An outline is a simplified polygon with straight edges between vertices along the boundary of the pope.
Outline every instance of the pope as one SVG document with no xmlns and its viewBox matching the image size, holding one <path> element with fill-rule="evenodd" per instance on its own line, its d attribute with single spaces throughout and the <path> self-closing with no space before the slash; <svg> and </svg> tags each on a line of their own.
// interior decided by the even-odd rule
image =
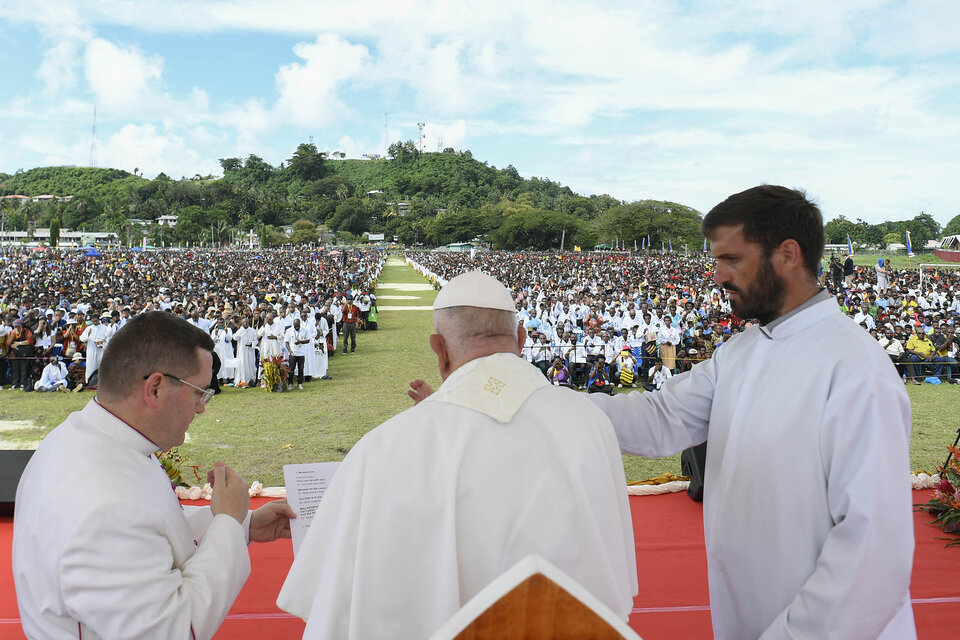
<svg viewBox="0 0 960 640">
<path fill-rule="evenodd" d="M 468 272 L 451 279 L 436 296 L 432 346 L 443 383 L 430 397 L 368 432 L 349 452 L 327 490 L 278 598 L 279 607 L 307 620 L 305 638 L 427 638 L 491 581 L 529 554 L 537 553 L 578 581 L 625 621 L 629 615 L 637 585 L 633 535 L 622 462 L 610 421 L 581 394 L 550 384 L 538 369 L 519 356 L 526 334 L 517 321 L 513 298 L 497 280 L 479 272 Z M 411 393 L 415 400 L 425 384 L 421 380 Z"/>
</svg>

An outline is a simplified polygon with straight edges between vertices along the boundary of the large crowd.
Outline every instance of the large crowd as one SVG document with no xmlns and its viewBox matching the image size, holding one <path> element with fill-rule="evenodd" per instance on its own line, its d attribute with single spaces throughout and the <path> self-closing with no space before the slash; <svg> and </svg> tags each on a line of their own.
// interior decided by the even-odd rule
<svg viewBox="0 0 960 640">
<path fill-rule="evenodd" d="M 750 325 L 751 319 L 735 316 L 723 288 L 712 280 L 714 260 L 705 255 L 605 253 L 408 252 L 407 259 L 426 277 L 441 285 L 459 273 L 476 268 L 502 280 L 515 295 L 518 319 L 529 331 L 523 354 L 556 384 L 612 394 L 617 386 L 642 386 L 651 391 L 659 388 L 665 380 L 708 358 L 727 341 Z M 943 269 L 895 270 L 884 260 L 871 267 L 855 266 L 850 256 L 824 256 L 820 280 L 847 316 L 876 338 L 896 366 L 905 384 L 959 382 L 956 329 L 960 321 L 960 274 Z"/>
<path fill-rule="evenodd" d="M 93 258 L 76 251 L 14 249 L 0 255 L 0 386 L 25 390 L 78 390 L 95 385 L 99 359 L 111 335 L 137 313 L 155 309 L 171 311 L 208 332 L 216 343 L 217 369 L 211 384 L 253 387 L 268 384 L 270 364 L 283 366 L 287 386 L 328 378 L 329 356 L 341 346 L 346 353 L 355 350 L 357 328 L 376 327 L 376 281 L 386 256 L 380 251 L 109 251 Z M 499 279 L 515 294 L 518 319 L 529 332 L 523 354 L 555 384 L 611 393 L 619 386 L 658 389 L 668 378 L 693 367 L 750 324 L 733 313 L 723 288 L 712 280 L 713 259 L 703 254 L 481 252 L 477 253 L 408 252 L 406 257 L 427 277 L 441 284 L 465 270 L 480 269 Z M 876 338 L 908 384 L 957 382 L 959 377 L 955 330 L 960 318 L 960 274 L 942 270 L 893 270 L 886 260 L 871 268 L 855 267 L 851 258 L 824 257 L 821 281 L 848 316 Z"/>
<path fill-rule="evenodd" d="M 342 341 L 343 352 L 356 350 L 356 328 L 376 327 L 375 285 L 385 259 L 384 252 L 358 249 L 303 251 L 105 251 L 94 257 L 75 251 L 7 249 L 0 257 L 0 386 L 27 391 L 79 390 L 96 386 L 96 374 L 101 356 L 112 335 L 134 315 L 151 310 L 169 311 L 210 333 L 216 346 L 215 372 L 211 384 L 217 391 L 222 383 L 249 388 L 266 384 L 271 366 L 282 372 L 282 382 L 288 386 L 328 377 L 328 359 Z"/>
</svg>

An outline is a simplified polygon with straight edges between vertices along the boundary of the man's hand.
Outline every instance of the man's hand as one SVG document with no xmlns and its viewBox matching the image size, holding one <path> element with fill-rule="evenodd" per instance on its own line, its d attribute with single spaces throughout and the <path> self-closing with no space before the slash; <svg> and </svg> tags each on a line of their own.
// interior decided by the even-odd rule
<svg viewBox="0 0 960 640">
<path fill-rule="evenodd" d="M 214 489 L 211 501 L 211 510 L 214 515 L 223 513 L 233 517 L 242 524 L 249 510 L 249 488 L 240 475 L 233 469 L 221 462 L 216 462 L 213 469 L 208 472 L 208 481 Z"/>
<path fill-rule="evenodd" d="M 269 542 L 281 538 L 290 538 L 290 519 L 298 517 L 285 500 L 277 500 L 265 504 L 253 511 L 251 517 L 249 535 L 251 542 Z"/>
<path fill-rule="evenodd" d="M 423 380 L 419 379 L 410 382 L 410 390 L 407 391 L 407 395 L 413 399 L 415 405 L 430 396 L 434 391 L 432 387 Z"/>
</svg>

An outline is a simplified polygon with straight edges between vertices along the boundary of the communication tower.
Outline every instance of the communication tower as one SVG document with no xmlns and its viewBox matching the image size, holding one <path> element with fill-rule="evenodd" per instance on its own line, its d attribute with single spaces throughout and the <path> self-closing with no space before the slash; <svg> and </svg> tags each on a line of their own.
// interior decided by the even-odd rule
<svg viewBox="0 0 960 640">
<path fill-rule="evenodd" d="M 97 147 L 96 134 L 97 130 L 96 117 L 96 105 L 93 112 L 93 120 L 91 137 L 90 142 L 90 146 L 89 167 L 97 167 Z"/>
</svg>

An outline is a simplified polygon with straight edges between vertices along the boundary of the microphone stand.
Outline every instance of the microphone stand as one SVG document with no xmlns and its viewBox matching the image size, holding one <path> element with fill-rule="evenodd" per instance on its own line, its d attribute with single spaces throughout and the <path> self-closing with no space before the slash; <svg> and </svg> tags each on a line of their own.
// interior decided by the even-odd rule
<svg viewBox="0 0 960 640">
<path fill-rule="evenodd" d="M 946 469 L 953 455 L 953 451 L 950 451 L 943 466 L 943 469 Z M 960 428 L 958 428 L 957 433 L 957 437 L 954 441 L 953 448 L 956 448 L 960 442 Z"/>
</svg>

